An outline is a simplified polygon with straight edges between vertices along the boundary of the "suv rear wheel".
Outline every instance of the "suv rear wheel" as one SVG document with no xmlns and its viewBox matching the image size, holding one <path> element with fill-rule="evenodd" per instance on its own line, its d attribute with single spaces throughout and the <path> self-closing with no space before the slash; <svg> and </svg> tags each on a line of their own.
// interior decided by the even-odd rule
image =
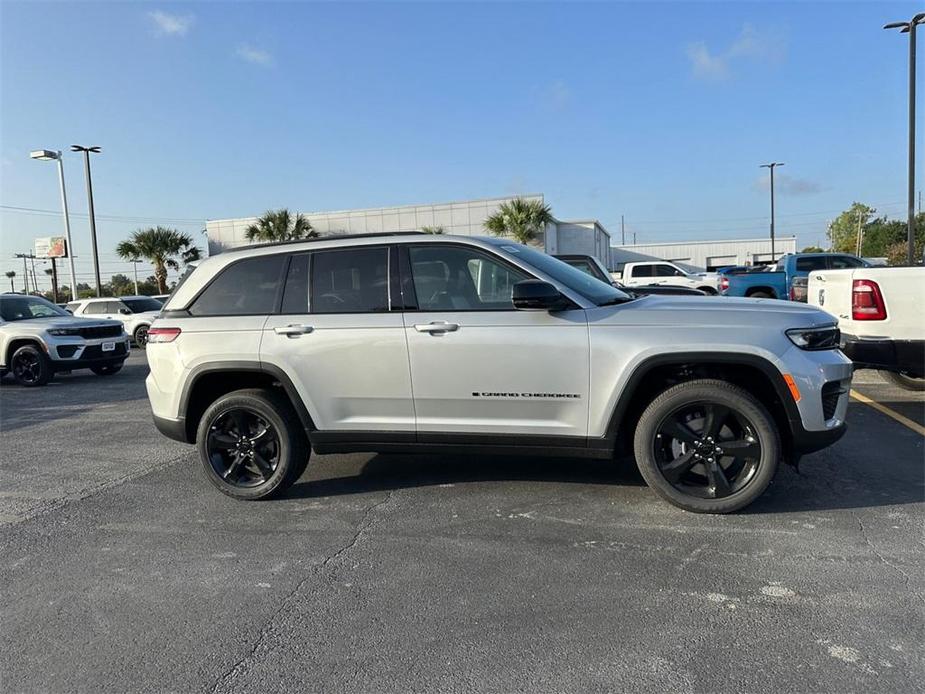
<svg viewBox="0 0 925 694">
<path fill-rule="evenodd" d="M 306 468 L 310 453 L 310 447 L 301 423 L 289 402 L 277 392 L 260 389 L 245 389 L 231 392 L 221 397 L 209 406 L 203 415 L 197 431 L 197 446 L 206 476 L 221 492 L 238 499 L 255 500 L 280 495 L 299 479 Z"/>
<path fill-rule="evenodd" d="M 42 386 L 47 384 L 51 379 L 53 375 L 52 367 L 46 355 L 40 348 L 33 344 L 27 344 L 17 349 L 11 357 L 9 370 L 18 384 L 27 387 Z"/>
<path fill-rule="evenodd" d="M 146 347 L 148 333 L 150 325 L 141 325 L 134 330 L 133 337 L 134 341 L 137 347 L 144 350 Z"/>
<path fill-rule="evenodd" d="M 688 511 L 706 513 L 728 513 L 748 505 L 764 492 L 776 472 L 781 449 L 775 420 L 762 405 L 744 389 L 721 380 L 702 379 L 682 383 L 667 389 L 652 401 L 641 416 L 634 436 L 634 449 L 638 467 L 645 480 L 654 491 L 672 504 Z"/>
<path fill-rule="evenodd" d="M 911 376 L 907 374 L 884 371 L 880 371 L 881 375 L 887 380 L 904 389 L 912 391 L 925 391 L 925 378 Z"/>
</svg>

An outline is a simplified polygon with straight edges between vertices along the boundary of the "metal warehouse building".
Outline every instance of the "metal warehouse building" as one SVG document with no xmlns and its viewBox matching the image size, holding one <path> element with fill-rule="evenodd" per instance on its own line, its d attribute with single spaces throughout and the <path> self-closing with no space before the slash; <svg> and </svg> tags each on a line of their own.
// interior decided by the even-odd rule
<svg viewBox="0 0 925 694">
<path fill-rule="evenodd" d="M 784 254 L 796 252 L 796 236 L 776 237 L 773 258 L 771 252 L 771 243 L 769 238 L 673 242 L 649 244 L 614 246 L 614 259 L 618 262 L 627 262 L 620 259 L 621 252 L 625 251 L 680 263 L 711 271 L 723 266 L 738 265 L 748 265 L 768 263 Z"/>
<path fill-rule="evenodd" d="M 418 230 L 426 226 L 441 226 L 447 234 L 462 235 L 487 235 L 484 225 L 485 220 L 496 211 L 503 202 L 513 200 L 515 196 L 444 203 L 324 212 L 303 213 L 314 229 L 322 235 L 387 232 Z M 581 254 L 594 256 L 611 268 L 611 237 L 609 232 L 595 220 L 564 221 L 554 220 L 538 240 L 538 245 L 551 254 Z M 258 217 L 207 221 L 208 253 L 213 255 L 234 247 L 247 244 L 246 230 Z M 538 194 L 517 197 L 544 202 L 544 195 Z"/>
</svg>

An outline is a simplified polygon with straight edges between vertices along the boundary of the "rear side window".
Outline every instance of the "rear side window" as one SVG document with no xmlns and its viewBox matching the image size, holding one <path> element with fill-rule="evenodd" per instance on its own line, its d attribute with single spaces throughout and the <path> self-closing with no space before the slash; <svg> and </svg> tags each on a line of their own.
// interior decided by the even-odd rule
<svg viewBox="0 0 925 694">
<path fill-rule="evenodd" d="M 826 269 L 826 257 L 822 256 L 816 257 L 809 256 L 807 257 L 801 257 L 796 260 L 796 271 L 801 272 L 805 271 L 809 272 Z"/>
<path fill-rule="evenodd" d="M 634 266 L 632 269 L 632 277 L 649 277 L 653 276 L 653 266 Z"/>
<path fill-rule="evenodd" d="M 389 290 L 388 249 L 384 247 L 375 247 L 316 252 L 312 254 L 310 306 L 311 313 L 352 313 L 383 312 L 389 310 Z"/>
<path fill-rule="evenodd" d="M 107 302 L 103 301 L 94 301 L 88 303 L 85 307 L 83 313 L 90 315 L 98 315 L 107 313 Z"/>
<path fill-rule="evenodd" d="M 309 264 L 310 256 L 306 254 L 292 256 L 286 280 L 281 309 L 281 314 L 303 314 L 308 312 Z"/>
<path fill-rule="evenodd" d="M 251 258 L 237 262 L 225 268 L 205 289 L 188 309 L 191 315 L 198 316 L 259 315 L 273 313 L 279 288 L 283 264 L 286 255 L 273 255 Z"/>
</svg>

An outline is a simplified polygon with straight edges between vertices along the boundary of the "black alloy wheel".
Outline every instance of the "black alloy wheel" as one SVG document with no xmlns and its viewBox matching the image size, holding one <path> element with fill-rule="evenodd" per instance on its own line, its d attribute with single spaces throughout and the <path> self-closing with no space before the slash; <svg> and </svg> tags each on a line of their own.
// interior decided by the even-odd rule
<svg viewBox="0 0 925 694">
<path fill-rule="evenodd" d="M 658 426 L 653 445 L 653 452 L 659 469 L 665 480 L 681 493 L 705 499 L 715 499 L 727 497 L 743 489 L 754 477 L 762 458 L 762 447 L 754 425 L 740 412 L 715 402 L 696 402 L 678 408 L 665 417 Z"/>
<path fill-rule="evenodd" d="M 268 482 L 275 472 L 279 463 L 280 453 L 280 437 L 274 426 L 252 408 L 236 407 L 219 413 L 212 421 L 209 427 L 206 444 L 210 464 L 215 473 L 227 484 L 241 488 L 256 488 Z"/>
<path fill-rule="evenodd" d="M 142 325 L 137 328 L 132 336 L 137 347 L 145 350 L 147 342 L 149 326 Z"/>
<path fill-rule="evenodd" d="M 27 387 L 32 387 L 44 385 L 51 379 L 51 368 L 45 355 L 35 345 L 26 345 L 16 350 L 11 358 L 10 371 L 18 384 Z"/>
</svg>

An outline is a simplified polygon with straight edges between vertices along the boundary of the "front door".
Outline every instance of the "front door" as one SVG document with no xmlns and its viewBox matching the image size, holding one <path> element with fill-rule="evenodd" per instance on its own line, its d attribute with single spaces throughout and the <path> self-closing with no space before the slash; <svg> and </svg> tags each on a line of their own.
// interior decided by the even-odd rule
<svg viewBox="0 0 925 694">
<path fill-rule="evenodd" d="M 401 313 L 390 312 L 389 249 L 385 246 L 361 246 L 346 249 L 322 250 L 292 255 L 289 265 L 279 314 L 270 316 L 265 325 L 261 343 L 261 362 L 277 365 L 291 377 L 319 430 L 360 432 L 385 431 L 414 434 L 414 419 L 407 348 Z"/>
<path fill-rule="evenodd" d="M 409 351 L 419 441 L 441 440 L 433 434 L 506 434 L 585 437 L 587 433 L 589 377 L 589 338 L 585 312 L 579 309 L 558 312 L 514 310 L 511 298 L 513 284 L 530 276 L 503 259 L 480 249 L 461 244 L 434 243 L 399 246 L 404 300 L 417 308 L 403 313 Z"/>
</svg>

